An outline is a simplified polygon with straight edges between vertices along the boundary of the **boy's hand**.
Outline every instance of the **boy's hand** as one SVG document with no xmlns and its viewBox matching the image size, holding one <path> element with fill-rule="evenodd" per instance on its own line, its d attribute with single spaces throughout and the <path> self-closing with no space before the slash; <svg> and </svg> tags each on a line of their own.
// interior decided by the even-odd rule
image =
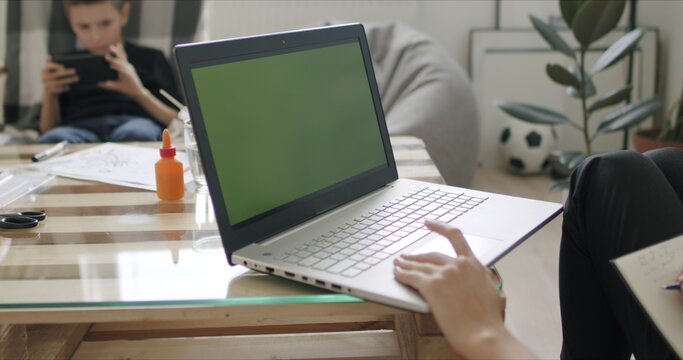
<svg viewBox="0 0 683 360">
<path fill-rule="evenodd" d="M 105 81 L 98 84 L 100 88 L 119 91 L 135 99 L 139 99 L 144 95 L 146 91 L 133 65 L 128 61 L 127 56 L 122 43 L 118 43 L 110 46 L 110 52 L 105 55 L 106 60 L 110 63 L 110 67 L 118 72 L 119 79 L 114 81 Z"/>
<path fill-rule="evenodd" d="M 57 95 L 68 90 L 68 85 L 78 82 L 79 79 L 76 73 L 76 70 L 72 68 L 65 68 L 62 64 L 53 62 L 49 56 L 42 71 L 42 79 L 45 93 L 51 95 Z"/>
</svg>

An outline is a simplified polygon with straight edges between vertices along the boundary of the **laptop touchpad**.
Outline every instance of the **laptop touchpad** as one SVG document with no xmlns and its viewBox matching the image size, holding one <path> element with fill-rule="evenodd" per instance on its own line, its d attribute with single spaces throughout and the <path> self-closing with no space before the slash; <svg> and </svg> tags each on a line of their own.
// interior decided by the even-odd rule
<svg viewBox="0 0 683 360">
<path fill-rule="evenodd" d="M 477 236 L 468 234 L 464 234 L 467 242 L 474 253 L 480 261 L 486 261 L 489 259 L 484 259 L 487 253 L 495 249 L 500 245 L 500 241 Z M 455 252 L 448 239 L 442 236 L 438 236 L 416 249 L 410 252 L 412 254 L 417 254 L 433 252 L 441 253 L 452 257 L 456 256 Z"/>
</svg>

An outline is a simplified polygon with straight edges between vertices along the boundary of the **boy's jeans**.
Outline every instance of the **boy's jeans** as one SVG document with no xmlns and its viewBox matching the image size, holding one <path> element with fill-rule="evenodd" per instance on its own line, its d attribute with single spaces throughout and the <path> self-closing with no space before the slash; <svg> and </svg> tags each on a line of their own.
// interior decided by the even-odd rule
<svg viewBox="0 0 683 360">
<path fill-rule="evenodd" d="M 43 134 L 37 139 L 37 143 L 55 143 L 65 140 L 71 143 L 121 142 L 130 141 L 160 141 L 162 129 L 161 125 L 150 119 L 138 116 L 124 115 L 109 115 L 103 117 L 87 119 L 66 125 L 58 126 L 50 130 Z"/>
</svg>

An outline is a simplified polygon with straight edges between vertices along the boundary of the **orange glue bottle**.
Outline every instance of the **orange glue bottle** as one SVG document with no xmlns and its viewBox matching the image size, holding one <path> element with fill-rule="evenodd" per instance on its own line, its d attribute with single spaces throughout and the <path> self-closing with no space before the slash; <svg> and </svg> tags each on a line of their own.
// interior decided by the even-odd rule
<svg viewBox="0 0 683 360">
<path fill-rule="evenodd" d="M 165 129 L 162 134 L 162 146 L 160 150 L 161 159 L 155 163 L 156 187 L 157 196 L 162 200 L 177 200 L 183 198 L 184 194 L 183 164 L 179 161 L 175 159 L 176 152 L 176 148 L 172 146 L 168 129 Z"/>
</svg>

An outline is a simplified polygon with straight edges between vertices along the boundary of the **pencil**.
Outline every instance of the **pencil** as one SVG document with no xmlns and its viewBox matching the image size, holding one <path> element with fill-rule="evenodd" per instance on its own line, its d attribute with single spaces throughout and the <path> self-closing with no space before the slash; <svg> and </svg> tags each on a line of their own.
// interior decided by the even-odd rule
<svg viewBox="0 0 683 360">
<path fill-rule="evenodd" d="M 178 110 L 181 110 L 184 106 L 183 104 L 173 97 L 166 91 L 164 89 L 160 89 L 159 91 L 162 96 L 163 96 L 170 102 L 178 108 Z"/>
</svg>

